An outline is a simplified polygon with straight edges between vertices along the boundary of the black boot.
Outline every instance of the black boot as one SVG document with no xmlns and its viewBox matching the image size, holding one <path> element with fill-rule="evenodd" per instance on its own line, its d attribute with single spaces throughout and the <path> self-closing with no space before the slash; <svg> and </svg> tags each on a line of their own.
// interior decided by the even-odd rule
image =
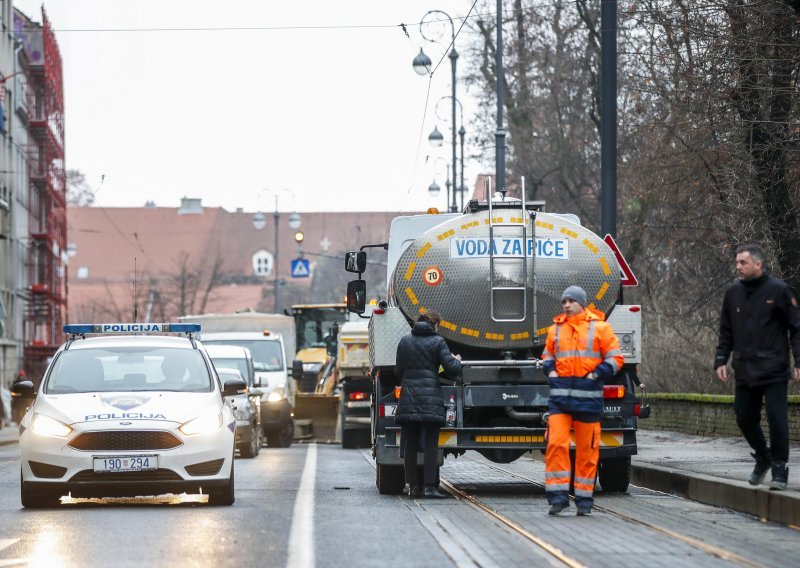
<svg viewBox="0 0 800 568">
<path fill-rule="evenodd" d="M 435 486 L 431 486 L 425 485 L 422 492 L 423 498 L 430 499 L 443 499 L 448 497 L 448 494 L 439 488 Z"/>
<path fill-rule="evenodd" d="M 420 486 L 416 484 L 410 484 L 408 487 L 408 494 L 411 499 L 420 499 L 422 496 L 422 492 Z"/>
<path fill-rule="evenodd" d="M 763 457 L 753 453 L 752 455 L 756 461 L 753 471 L 748 480 L 749 484 L 756 486 L 763 482 L 767 472 L 772 466 L 771 458 L 767 457 Z"/>
<path fill-rule="evenodd" d="M 772 466 L 772 480 L 770 483 L 770 490 L 784 490 L 787 488 L 788 478 L 788 467 L 786 462 L 775 462 Z"/>
</svg>

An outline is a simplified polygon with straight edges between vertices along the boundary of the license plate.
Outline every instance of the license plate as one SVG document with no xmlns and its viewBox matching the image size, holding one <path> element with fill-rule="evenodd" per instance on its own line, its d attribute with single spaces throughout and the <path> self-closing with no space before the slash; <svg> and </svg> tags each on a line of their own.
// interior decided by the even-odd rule
<svg viewBox="0 0 800 568">
<path fill-rule="evenodd" d="M 158 456 L 154 455 L 149 455 L 145 456 L 121 456 L 95 457 L 93 461 L 94 472 L 132 472 L 158 469 Z"/>
<path fill-rule="evenodd" d="M 349 408 L 366 408 L 370 407 L 371 402 L 367 400 L 365 401 L 349 401 L 345 403 L 346 407 Z"/>
</svg>

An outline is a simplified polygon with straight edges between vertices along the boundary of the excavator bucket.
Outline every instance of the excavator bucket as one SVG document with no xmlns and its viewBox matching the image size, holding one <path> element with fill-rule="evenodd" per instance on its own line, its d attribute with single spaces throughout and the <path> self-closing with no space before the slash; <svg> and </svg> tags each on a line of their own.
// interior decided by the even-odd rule
<svg viewBox="0 0 800 568">
<path fill-rule="evenodd" d="M 319 443 L 340 443 L 340 429 L 339 420 L 340 414 L 339 410 L 340 400 L 338 395 L 329 395 L 297 392 L 296 396 L 294 413 L 295 419 L 295 437 L 299 439 L 312 440 Z"/>
</svg>

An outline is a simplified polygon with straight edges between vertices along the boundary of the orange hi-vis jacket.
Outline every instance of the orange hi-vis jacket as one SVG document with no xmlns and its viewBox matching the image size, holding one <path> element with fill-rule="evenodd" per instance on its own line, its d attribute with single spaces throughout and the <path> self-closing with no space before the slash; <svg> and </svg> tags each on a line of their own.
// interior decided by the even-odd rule
<svg viewBox="0 0 800 568">
<path fill-rule="evenodd" d="M 587 307 L 581 314 L 571 316 L 561 313 L 553 319 L 554 325 L 549 328 L 544 351 L 542 357 L 544 361 L 555 359 L 555 369 L 559 377 L 583 377 L 592 372 L 603 362 L 608 363 L 614 374 L 619 371 L 624 362 L 618 339 L 610 325 L 606 322 L 604 314 L 591 307 Z"/>
</svg>

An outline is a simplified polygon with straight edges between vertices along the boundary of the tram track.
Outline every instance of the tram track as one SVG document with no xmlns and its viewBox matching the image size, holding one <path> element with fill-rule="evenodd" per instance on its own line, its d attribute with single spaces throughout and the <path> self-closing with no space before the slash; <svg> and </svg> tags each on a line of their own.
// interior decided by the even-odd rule
<svg viewBox="0 0 800 568">
<path fill-rule="evenodd" d="M 680 541 L 706 553 L 725 561 L 750 568 L 763 568 L 764 565 L 735 553 L 665 527 L 654 524 L 613 509 L 595 504 L 593 508 L 633 524 L 655 531 L 672 539 Z M 585 565 L 578 560 L 567 555 L 557 547 L 532 534 L 523 527 L 479 499 L 456 487 L 451 482 L 441 479 L 441 485 L 456 498 L 460 499 L 483 511 L 502 523 L 516 533 L 534 543 L 555 558 L 567 565 L 576 567 Z M 543 489 L 545 484 L 522 474 L 504 468 L 492 463 L 479 460 L 469 457 L 461 457 L 463 459 L 511 476 Z"/>
</svg>

